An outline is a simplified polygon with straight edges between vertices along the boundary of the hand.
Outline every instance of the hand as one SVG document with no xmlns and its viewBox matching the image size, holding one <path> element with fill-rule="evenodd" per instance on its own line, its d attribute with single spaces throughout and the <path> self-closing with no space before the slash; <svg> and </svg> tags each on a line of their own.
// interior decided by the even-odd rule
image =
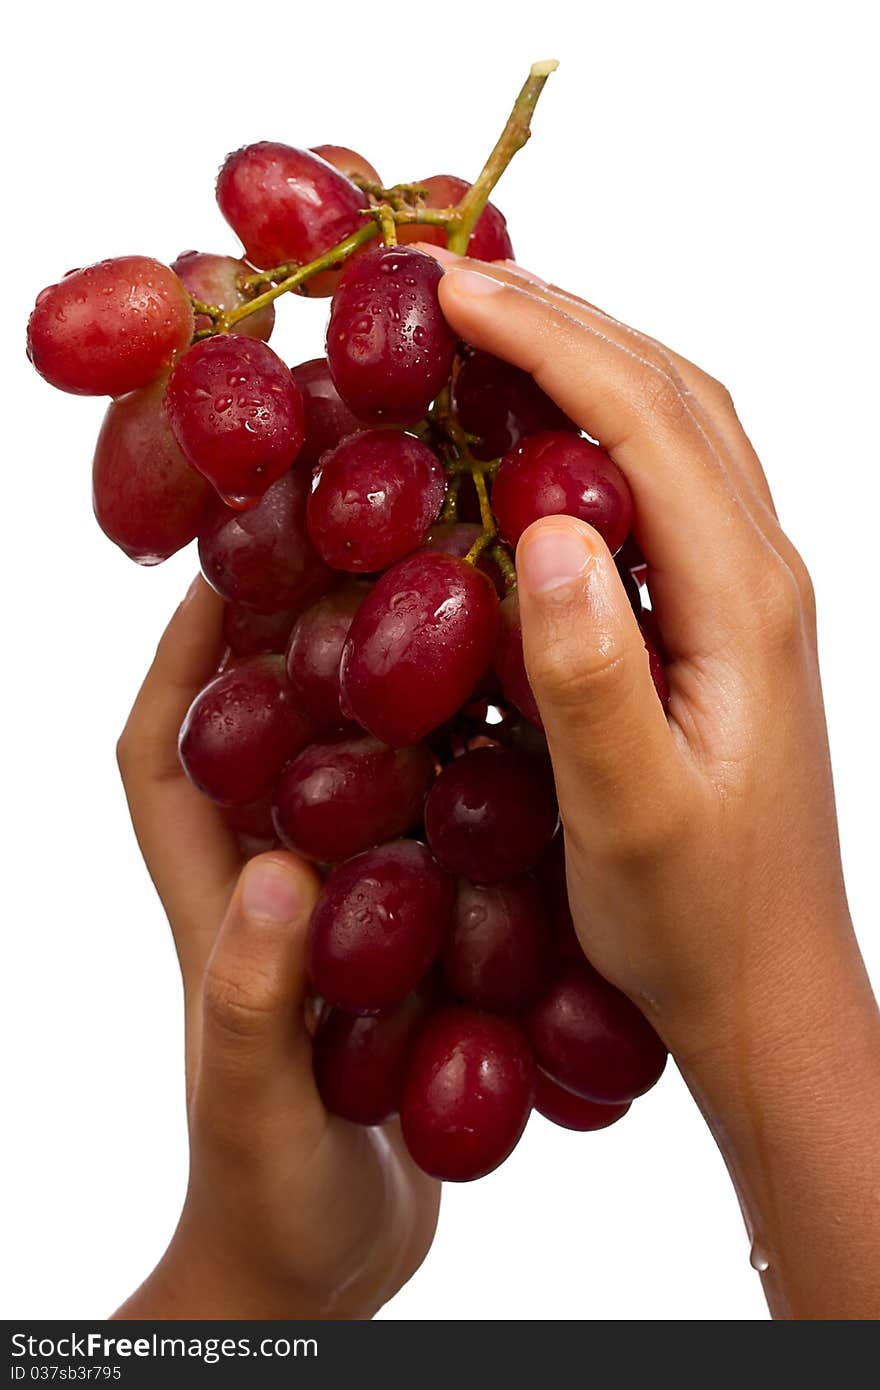
<svg viewBox="0 0 880 1390">
<path fill-rule="evenodd" d="M 879 1019 L 850 923 L 842 875 L 817 655 L 814 599 L 806 567 L 779 525 L 764 473 L 723 387 L 689 362 L 592 306 L 507 263 L 489 267 L 423 246 L 447 268 L 439 292 L 446 317 L 462 339 L 524 368 L 573 419 L 607 448 L 628 478 L 635 500 L 635 537 L 648 563 L 651 598 L 668 653 L 669 718 L 655 695 L 642 638 L 608 550 L 593 528 L 568 517 L 549 517 L 532 524 L 519 541 L 516 558 L 526 664 L 546 729 L 565 834 L 570 901 L 580 942 L 596 967 L 640 1006 L 667 1042 L 713 1126 L 737 1185 L 774 1311 L 787 1316 L 877 1317 L 880 1312 Z"/>
<path fill-rule="evenodd" d="M 410 1277 L 428 1252 L 436 1226 L 440 1186 L 416 1169 L 406 1154 L 396 1123 L 367 1130 L 326 1114 L 314 1085 L 305 1012 L 304 935 L 319 883 L 312 869 L 290 854 L 272 851 L 243 864 L 220 812 L 189 785 L 177 757 L 177 732 L 191 700 L 218 666 L 222 601 L 198 579 L 167 628 L 119 743 L 119 763 L 139 844 L 171 925 L 183 978 L 186 1012 L 186 1074 L 191 1160 L 187 1196 L 178 1228 L 158 1268 L 115 1316 L 133 1318 L 369 1318 Z"/>
</svg>

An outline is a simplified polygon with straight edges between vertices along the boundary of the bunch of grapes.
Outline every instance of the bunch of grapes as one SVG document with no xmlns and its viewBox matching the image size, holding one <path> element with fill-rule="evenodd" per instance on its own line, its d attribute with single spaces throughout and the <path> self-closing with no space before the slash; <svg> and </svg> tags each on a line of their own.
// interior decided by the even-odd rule
<svg viewBox="0 0 880 1390">
<path fill-rule="evenodd" d="M 446 1180 L 472 1180 L 493 1170 L 516 1146 L 532 1108 L 570 1130 L 594 1130 L 616 1122 L 664 1070 L 666 1050 L 640 1012 L 586 963 L 574 932 L 566 892 L 564 845 L 541 720 L 524 664 L 513 555 L 520 534 L 537 517 L 565 512 L 593 524 L 613 551 L 640 623 L 659 696 L 666 699 L 661 647 L 643 602 L 645 573 L 630 536 L 632 497 L 620 469 L 524 373 L 455 339 L 439 309 L 439 264 L 412 242 L 428 240 L 489 261 L 513 256 L 505 219 L 487 195 L 527 133 L 530 114 L 552 64 L 534 67 L 487 166 L 473 186 L 447 175 L 385 189 L 366 159 L 338 146 L 304 150 L 264 141 L 228 156 L 216 182 L 219 206 L 243 244 L 244 258 L 188 252 L 169 267 L 143 256 L 122 257 L 73 272 L 40 294 L 28 326 L 28 354 L 47 381 L 69 392 L 112 396 L 94 458 L 94 507 L 100 526 L 134 561 L 155 565 L 196 538 L 203 574 L 223 599 L 226 649 L 219 671 L 193 702 L 180 732 L 180 758 L 195 787 L 218 804 L 248 855 L 280 844 L 315 863 L 324 880 L 308 933 L 308 967 L 318 1018 L 313 1047 L 316 1081 L 328 1110 L 358 1124 L 378 1125 L 398 1113 L 411 1155 L 424 1170 Z M 325 355 L 289 369 L 269 345 L 277 298 L 289 292 L 332 296 Z"/>
</svg>

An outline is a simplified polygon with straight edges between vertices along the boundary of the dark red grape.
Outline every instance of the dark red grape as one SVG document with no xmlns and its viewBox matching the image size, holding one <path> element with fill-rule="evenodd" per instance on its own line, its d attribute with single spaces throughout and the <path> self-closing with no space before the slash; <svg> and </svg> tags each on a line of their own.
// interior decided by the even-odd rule
<svg viewBox="0 0 880 1390">
<path fill-rule="evenodd" d="M 370 573 L 385 569 L 420 545 L 441 507 L 445 492 L 445 473 L 439 458 L 416 437 L 395 429 L 373 429 L 350 436 L 323 456 L 307 507 L 307 522 L 313 543 L 326 562 L 334 568 L 353 573 Z"/>
<path fill-rule="evenodd" d="M 504 216 L 494 204 L 488 203 L 480 215 L 469 238 L 466 255 L 483 260 L 513 259 L 514 253 Z M 437 175 L 418 181 L 417 186 L 427 190 L 426 207 L 442 209 L 458 204 L 471 186 L 466 180 L 450 175 Z M 443 246 L 447 246 L 447 234 L 443 228 L 429 225 L 403 225 L 398 228 L 398 237 L 405 242 L 418 241 Z"/>
<path fill-rule="evenodd" d="M 549 765 L 517 748 L 497 746 L 476 748 L 451 761 L 435 781 L 425 806 L 425 827 L 428 841 L 439 862 L 450 872 L 484 884 L 494 884 L 530 870 L 537 863 L 556 829 L 558 814 L 553 781 Z"/>
<path fill-rule="evenodd" d="M 608 1104 L 625 1104 L 646 1091 L 658 1081 L 666 1062 L 666 1047 L 637 1008 L 585 961 L 566 963 L 556 979 L 530 1010 L 525 1025 L 539 1065 L 559 1084 L 592 1101 Z"/>
<path fill-rule="evenodd" d="M 441 311 L 436 290 L 443 273 L 435 259 L 413 247 L 380 247 L 368 250 L 348 264 L 333 300 L 327 335 L 327 358 L 337 391 L 354 413 L 366 423 L 412 424 L 420 420 L 448 378 L 457 342 Z"/>
<path fill-rule="evenodd" d="M 643 640 L 648 656 L 651 675 L 659 698 L 665 709 L 669 705 L 670 689 L 665 667 L 665 652 L 660 632 L 652 610 L 645 610 L 640 614 L 639 621 Z"/>
<path fill-rule="evenodd" d="M 209 583 L 228 601 L 266 612 L 299 608 L 329 589 L 333 576 L 314 549 L 308 535 L 305 516 L 310 480 L 306 472 L 292 469 L 268 489 L 256 505 L 243 513 L 235 512 L 217 501 L 199 535 L 199 552 L 203 571 Z"/>
<path fill-rule="evenodd" d="M 647 564 L 633 536 L 631 534 L 624 543 L 616 557 L 618 565 L 627 568 L 640 585 L 646 584 L 647 575 Z"/>
<path fill-rule="evenodd" d="M 626 479 L 609 455 L 597 445 L 572 433 L 556 430 L 532 436 L 524 440 L 504 458 L 492 486 L 492 504 L 500 533 L 514 547 L 525 529 L 539 517 L 563 514 L 578 517 L 599 531 L 612 553 L 621 546 L 628 533 L 632 517 L 632 498 Z"/>
<path fill-rule="evenodd" d="M 455 886 L 423 845 L 411 840 L 396 840 L 366 851 L 341 865 L 328 877 L 311 917 L 308 941 L 309 973 L 316 992 L 329 1003 L 351 1013 L 372 1013 L 395 1005 L 420 983 L 432 964 L 452 917 Z"/>
<path fill-rule="evenodd" d="M 254 292 L 246 292 L 241 285 L 242 279 L 254 273 L 246 261 L 227 256 L 188 250 L 176 259 L 171 267 L 193 297 L 205 304 L 212 305 L 228 312 L 238 309 L 254 297 Z M 275 305 L 271 303 L 236 321 L 235 332 L 240 335 L 269 341 L 275 321 Z M 195 327 L 196 332 L 213 327 L 208 315 L 196 314 Z"/>
<path fill-rule="evenodd" d="M 223 807 L 223 817 L 229 827 L 243 836 L 272 843 L 277 841 L 273 818 L 273 808 L 272 797 L 268 795 L 253 802 Z"/>
<path fill-rule="evenodd" d="M 536 873 L 543 891 L 543 898 L 552 932 L 556 952 L 563 959 L 582 960 L 584 954 L 575 930 L 568 897 L 564 836 L 560 827 L 541 859 Z"/>
<path fill-rule="evenodd" d="M 35 368 L 51 385 L 74 394 L 119 396 L 152 382 L 168 368 L 175 354 L 189 346 L 194 327 L 192 306 L 183 284 L 169 267 L 145 256 L 125 256 L 76 270 L 40 293 L 27 325 L 27 352 Z"/>
<path fill-rule="evenodd" d="M 291 631 L 287 654 L 288 677 L 299 706 L 314 722 L 317 728 L 330 728 L 345 721 L 340 703 L 340 667 L 343 648 L 354 616 L 369 591 L 369 585 L 362 581 L 348 581 L 325 595 L 300 614 Z"/>
<path fill-rule="evenodd" d="M 552 955 L 552 942 L 538 884 L 529 874 L 496 886 L 477 886 L 463 879 L 459 881 L 453 926 L 445 939 L 440 957 L 444 977 L 453 994 L 466 1003 L 481 1008 L 503 1011 L 524 1008 L 540 991 L 548 976 Z"/>
<path fill-rule="evenodd" d="M 464 359 L 453 381 L 453 405 L 460 424 L 473 438 L 471 449 L 476 457 L 488 460 L 502 457 L 528 436 L 551 430 L 578 433 L 578 428 L 538 386 L 530 374 L 486 352 L 474 351 Z"/>
<path fill-rule="evenodd" d="M 575 1131 L 586 1132 L 602 1129 L 614 1123 L 625 1115 L 630 1109 L 630 1102 L 615 1104 L 602 1104 L 583 1098 L 561 1086 L 539 1067 L 536 1072 L 534 1107 L 539 1113 L 556 1125 Z"/>
<path fill-rule="evenodd" d="M 340 862 L 404 832 L 421 821 L 424 800 L 434 775 L 434 758 L 423 743 L 394 750 L 367 735 L 342 732 L 306 746 L 284 769 L 275 793 L 275 827 L 288 848 L 319 862 Z"/>
<path fill-rule="evenodd" d="M 227 157 L 217 179 L 217 200 L 223 215 L 241 239 L 250 263 L 265 270 L 289 262 L 308 263 L 364 224 L 358 210 L 367 206 L 366 196 L 347 178 L 313 152 L 269 141 L 245 146 Z"/>
<path fill-rule="evenodd" d="M 331 165 L 348 179 L 359 179 L 381 186 L 381 179 L 375 168 L 361 155 L 350 148 L 329 144 L 312 147 L 310 151 Z"/>
<path fill-rule="evenodd" d="M 243 658 L 264 654 L 284 654 L 297 613 L 289 610 L 271 613 L 259 613 L 237 604 L 226 604 L 223 617 L 223 636 L 234 657 Z M 301 702 L 297 700 L 298 707 L 303 708 Z"/>
<path fill-rule="evenodd" d="M 364 1125 L 382 1124 L 396 1114 L 400 1106 L 407 1064 L 414 1040 L 426 1016 L 430 995 L 421 990 L 410 994 L 395 1007 L 375 1015 L 357 1017 L 332 1008 L 322 1020 L 314 1038 L 314 1073 L 321 1099 L 328 1111 L 352 1122 Z"/>
<path fill-rule="evenodd" d="M 500 682 L 504 698 L 515 706 L 539 731 L 544 729 L 537 703 L 529 682 L 524 660 L 521 618 L 517 593 L 515 588 L 505 597 L 500 606 L 500 628 L 493 659 L 493 666 Z"/>
<path fill-rule="evenodd" d="M 98 523 L 109 538 L 137 562 L 148 566 L 163 561 L 195 538 L 214 494 L 208 483 L 185 460 L 173 436 L 164 411 L 164 377 L 115 400 L 109 406 L 97 440 L 93 466 L 93 506 Z"/>
<path fill-rule="evenodd" d="M 403 1135 L 412 1158 L 426 1172 L 445 1181 L 469 1181 L 486 1175 L 506 1159 L 514 1149 L 527 1123 L 534 1092 L 534 1065 L 527 1042 L 518 1027 L 511 1020 L 461 1007 L 439 1010 L 421 1028 L 408 1066 L 400 1111 Z"/>
<path fill-rule="evenodd" d="M 632 610 L 637 619 L 641 618 L 642 608 L 642 603 L 639 584 L 628 567 L 620 564 L 618 559 L 617 569 Z"/>
<path fill-rule="evenodd" d="M 466 556 L 477 539 L 482 533 L 482 526 L 476 522 L 457 522 L 440 522 L 432 527 L 425 538 L 422 550 L 446 554 L 461 558 Z M 506 587 L 502 573 L 487 548 L 483 550 L 477 562 L 477 568 L 484 572 L 494 585 L 500 597 L 504 595 Z"/>
<path fill-rule="evenodd" d="M 343 402 L 333 383 L 326 358 L 316 358 L 292 368 L 292 375 L 302 395 L 305 413 L 305 440 L 297 459 L 298 466 L 313 469 L 325 452 L 334 447 L 345 437 L 362 429 L 362 425 Z"/>
<path fill-rule="evenodd" d="M 391 746 L 417 742 L 452 715 L 465 702 L 489 663 L 498 632 L 498 599 L 490 580 L 471 565 L 448 555 L 420 552 L 402 559 L 379 579 L 354 618 L 343 652 L 341 674 L 342 702 L 349 715 L 375 736 Z"/>
<path fill-rule="evenodd" d="M 267 344 L 238 334 L 220 334 L 197 343 L 179 359 L 168 381 L 166 405 L 172 429 L 184 454 L 193 467 L 206 476 L 229 506 L 242 507 L 251 503 L 290 468 L 304 440 L 304 410 L 301 394 L 288 368 Z"/>
<path fill-rule="evenodd" d="M 291 703 L 283 658 L 263 655 L 229 668 L 211 681 L 194 700 L 180 729 L 179 754 L 186 773 L 199 790 L 221 804 L 233 805 L 257 801 L 268 793 L 284 762 L 298 751 L 311 737 L 311 728 Z"/>
</svg>

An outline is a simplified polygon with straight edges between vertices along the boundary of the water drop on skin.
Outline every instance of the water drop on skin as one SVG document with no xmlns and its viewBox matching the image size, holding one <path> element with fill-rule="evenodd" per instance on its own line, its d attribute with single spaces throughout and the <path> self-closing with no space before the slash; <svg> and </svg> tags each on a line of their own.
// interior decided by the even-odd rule
<svg viewBox="0 0 880 1390">
<path fill-rule="evenodd" d="M 769 1259 L 766 1251 L 756 1240 L 751 1247 L 749 1260 L 752 1268 L 759 1273 L 765 1273 L 769 1268 Z"/>
</svg>

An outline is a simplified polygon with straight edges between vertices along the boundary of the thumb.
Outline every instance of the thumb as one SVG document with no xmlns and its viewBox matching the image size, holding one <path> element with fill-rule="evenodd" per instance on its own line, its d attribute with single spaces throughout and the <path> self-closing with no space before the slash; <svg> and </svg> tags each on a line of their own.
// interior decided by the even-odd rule
<svg viewBox="0 0 880 1390">
<path fill-rule="evenodd" d="M 517 546 L 516 560 L 525 664 L 547 734 L 567 842 L 588 851 L 611 841 L 617 849 L 643 825 L 647 834 L 668 803 L 674 772 L 674 748 L 667 721 L 653 684 L 646 647 L 610 552 L 599 534 L 589 525 L 572 517 L 557 516 L 538 519 L 524 533 Z"/>
<path fill-rule="evenodd" d="M 254 857 L 243 869 L 222 923 L 205 974 L 202 1005 L 202 1042 L 196 1085 L 196 1105 L 211 1112 L 212 1121 L 223 1127 L 223 1116 L 228 1113 L 236 1129 L 246 1128 L 248 1118 L 281 1100 L 318 1101 L 311 1074 L 311 1042 L 305 1025 L 304 1006 L 307 989 L 305 943 L 310 915 L 320 887 L 315 870 L 292 854 L 272 852 Z"/>
</svg>

